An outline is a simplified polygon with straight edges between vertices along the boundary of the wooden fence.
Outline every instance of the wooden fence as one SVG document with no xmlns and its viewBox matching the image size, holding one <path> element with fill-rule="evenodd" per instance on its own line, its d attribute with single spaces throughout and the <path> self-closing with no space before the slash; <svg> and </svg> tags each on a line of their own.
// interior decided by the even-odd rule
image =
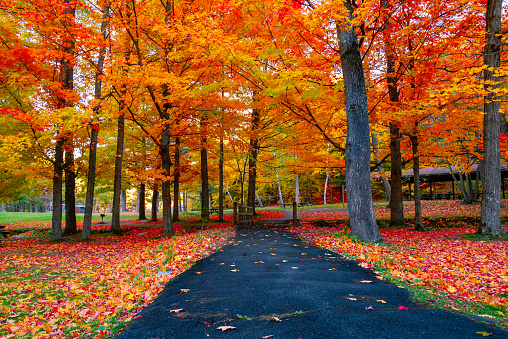
<svg viewBox="0 0 508 339">
<path fill-rule="evenodd" d="M 241 225 L 246 224 L 250 225 L 253 223 L 254 219 L 253 207 L 252 206 L 240 205 L 236 202 L 234 204 L 234 225 Z"/>
</svg>

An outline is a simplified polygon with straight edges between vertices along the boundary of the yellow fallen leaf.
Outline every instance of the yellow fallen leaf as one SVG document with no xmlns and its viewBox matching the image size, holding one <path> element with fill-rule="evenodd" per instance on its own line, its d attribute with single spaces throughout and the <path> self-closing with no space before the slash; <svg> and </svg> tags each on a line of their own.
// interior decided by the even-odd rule
<svg viewBox="0 0 508 339">
<path fill-rule="evenodd" d="M 386 304 L 387 302 L 383 300 L 375 300 L 379 303 Z"/>
<path fill-rule="evenodd" d="M 476 332 L 476 333 L 481 335 L 485 337 L 487 336 L 491 336 L 494 334 L 486 332 L 485 332 L 481 331 L 483 332 Z"/>
<path fill-rule="evenodd" d="M 454 293 L 458 290 L 456 288 L 452 286 L 448 286 L 447 289 L 447 291 L 451 293 Z"/>
</svg>

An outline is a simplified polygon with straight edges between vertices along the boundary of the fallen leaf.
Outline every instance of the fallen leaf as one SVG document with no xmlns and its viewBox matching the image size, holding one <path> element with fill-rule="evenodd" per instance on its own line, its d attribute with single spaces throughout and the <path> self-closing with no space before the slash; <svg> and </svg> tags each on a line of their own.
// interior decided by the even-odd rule
<svg viewBox="0 0 508 339">
<path fill-rule="evenodd" d="M 263 336 L 262 339 L 266 339 L 274 337 L 274 335 L 269 335 L 267 336 Z"/>
<path fill-rule="evenodd" d="M 447 291 L 451 293 L 455 293 L 457 290 L 456 288 L 452 286 L 448 286 Z"/>
<path fill-rule="evenodd" d="M 292 269 L 298 269 L 298 267 L 292 267 Z"/>
<path fill-rule="evenodd" d="M 331 268 L 327 270 L 335 271 L 338 269 L 335 268 Z"/>
<path fill-rule="evenodd" d="M 277 322 L 281 322 L 282 320 L 277 317 L 273 317 L 272 316 L 271 321 Z"/>
<path fill-rule="evenodd" d="M 476 332 L 476 333 L 481 335 L 485 337 L 494 335 L 491 333 L 486 332 L 482 331 L 483 332 Z"/>
<path fill-rule="evenodd" d="M 379 303 L 386 304 L 387 302 L 383 300 L 375 300 Z"/>
<path fill-rule="evenodd" d="M 356 301 L 358 299 L 356 298 L 347 297 L 348 300 Z"/>
<path fill-rule="evenodd" d="M 178 313 L 184 310 L 185 309 L 173 309 L 175 310 L 170 310 L 170 313 Z"/>
<path fill-rule="evenodd" d="M 220 326 L 216 329 L 224 331 L 236 329 L 236 327 L 224 325 L 225 326 Z"/>
<path fill-rule="evenodd" d="M 369 306 L 364 308 L 367 310 L 373 310 L 375 309 L 371 306 Z"/>
<path fill-rule="evenodd" d="M 200 272 L 196 272 L 197 275 L 200 275 L 202 273 Z"/>
<path fill-rule="evenodd" d="M 238 272 L 240 270 L 234 269 L 232 270 L 230 271 L 232 272 Z"/>
<path fill-rule="evenodd" d="M 397 309 L 402 310 L 407 310 L 409 309 L 401 305 L 398 307 L 397 308 Z"/>
<path fill-rule="evenodd" d="M 190 292 L 190 289 L 181 289 L 181 292 L 179 293 L 186 293 Z"/>
<path fill-rule="evenodd" d="M 372 281 L 368 280 L 361 280 L 360 283 L 372 283 Z"/>
<path fill-rule="evenodd" d="M 282 260 L 283 263 L 287 263 L 289 261 L 285 260 Z"/>
</svg>

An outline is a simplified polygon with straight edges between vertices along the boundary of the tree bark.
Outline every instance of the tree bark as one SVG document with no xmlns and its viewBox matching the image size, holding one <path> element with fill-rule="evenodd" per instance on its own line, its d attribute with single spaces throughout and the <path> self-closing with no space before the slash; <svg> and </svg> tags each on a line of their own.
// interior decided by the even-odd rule
<svg viewBox="0 0 508 339">
<path fill-rule="evenodd" d="M 500 220 L 501 210 L 501 177 L 500 158 L 501 154 L 500 145 L 501 120 L 500 107 L 500 98 L 495 92 L 501 85 L 500 79 L 498 73 L 501 63 L 501 28 L 502 0 L 488 0 L 486 12 L 486 42 L 484 52 L 484 64 L 490 68 L 484 69 L 484 88 L 488 93 L 484 100 L 483 143 L 483 149 L 485 165 L 484 168 L 484 176 L 482 176 L 483 191 L 481 209 L 481 224 L 477 232 L 481 234 L 491 233 L 495 235 L 499 235 L 504 233 Z"/>
<path fill-rule="evenodd" d="M 260 120 L 260 113 L 258 109 L 252 109 L 251 122 L 252 123 L 251 130 L 252 134 L 250 139 L 249 160 L 248 192 L 247 205 L 252 206 L 254 215 L 255 213 L 255 199 L 256 187 L 257 165 L 257 158 L 259 150 L 259 146 L 258 131 Z"/>
<path fill-rule="evenodd" d="M 123 100 L 120 105 L 120 112 L 122 112 L 118 118 L 117 141 L 117 146 L 115 160 L 114 183 L 113 201 L 112 214 L 111 231 L 116 234 L 121 234 L 120 219 L 120 199 L 122 179 L 122 164 L 124 145 L 124 133 L 125 117 Z"/>
<path fill-rule="evenodd" d="M 65 162 L 64 170 L 65 174 L 65 201 L 66 205 L 65 214 L 65 224 L 64 235 L 69 235 L 78 233 L 76 221 L 75 200 L 75 178 L 76 176 L 74 170 L 74 147 L 69 144 L 73 141 L 66 139 Z"/>
<path fill-rule="evenodd" d="M 202 137 L 202 143 L 200 156 L 201 164 L 201 219 L 209 219 L 209 202 L 210 204 L 209 195 L 209 183 L 208 172 L 207 151 L 206 144 L 207 146 L 206 127 L 206 119 L 202 119 L 201 124 L 203 134 Z"/>
<path fill-rule="evenodd" d="M 174 200 L 173 217 L 172 221 L 179 221 L 179 207 L 180 203 L 179 199 L 180 189 L 180 170 L 181 172 L 180 163 L 180 138 L 176 136 L 175 145 L 175 151 L 174 156 L 175 160 L 174 183 Z"/>
<path fill-rule="evenodd" d="M 298 205 L 301 201 L 300 200 L 300 192 L 299 177 L 299 173 L 295 172 L 295 201 Z"/>
<path fill-rule="evenodd" d="M 126 190 L 122 190 L 121 193 L 121 212 L 127 212 L 127 197 Z"/>
<path fill-rule="evenodd" d="M 219 216 L 218 220 L 220 221 L 224 221 L 224 143 L 223 136 L 222 133 L 220 139 L 219 160 Z"/>
<path fill-rule="evenodd" d="M 157 221 L 158 203 L 158 189 L 157 185 L 154 186 L 152 197 L 152 204 L 151 217 L 150 221 L 155 222 Z"/>
<path fill-rule="evenodd" d="M 378 242 L 382 240 L 376 221 L 372 201 L 370 170 L 370 133 L 366 89 L 361 54 L 359 48 L 356 31 L 356 27 L 342 29 L 341 25 L 337 24 L 337 36 L 339 41 L 340 55 L 345 87 L 347 127 L 347 134 L 345 156 L 347 192 L 348 196 L 348 210 L 351 232 L 360 239 L 369 242 Z M 349 12 L 349 23 L 352 19 L 353 9 L 350 0 L 345 0 L 344 4 Z"/>
<path fill-rule="evenodd" d="M 170 137 L 169 128 L 166 124 L 162 134 L 159 151 L 161 157 L 162 167 L 163 168 L 165 177 L 162 182 L 162 191 L 163 213 L 163 220 L 162 224 L 163 228 L 163 237 L 170 237 L 174 236 L 174 232 L 172 224 L 171 211 L 171 183 L 170 179 L 171 167 L 171 160 L 169 151 Z"/>
<path fill-rule="evenodd" d="M 401 137 L 399 128 L 392 124 L 390 124 L 390 140 L 391 162 L 391 194 L 390 207 L 391 215 L 390 226 L 402 226 L 404 223 L 403 198 L 402 189 L 402 166 L 400 144 L 400 139 Z"/>
<path fill-rule="evenodd" d="M 412 135 L 410 138 L 412 144 L 413 162 L 414 193 L 415 207 L 415 230 L 420 231 L 426 231 L 422 221 L 422 210 L 421 199 L 420 186 L 419 169 L 420 171 L 419 159 L 420 157 L 418 151 L 418 136 Z"/>
<path fill-rule="evenodd" d="M 63 147 L 64 143 L 63 138 L 58 138 L 56 142 L 55 151 L 55 157 L 53 165 L 53 200 L 52 223 L 52 228 L 51 241 L 62 239 L 62 206 L 63 166 Z"/>
<path fill-rule="evenodd" d="M 146 220 L 146 209 L 145 204 L 146 196 L 145 198 L 146 192 L 146 185 L 143 183 L 140 184 L 139 193 L 139 201 L 138 206 L 139 220 Z"/>
<path fill-rule="evenodd" d="M 387 178 L 386 177 L 384 169 L 382 163 L 379 161 L 380 157 L 379 146 L 377 136 L 376 134 L 373 130 L 371 133 L 372 145 L 374 153 L 376 168 L 377 170 L 380 174 L 381 181 L 382 181 L 385 192 L 385 197 L 386 201 L 390 202 L 391 198 L 391 187 L 389 182 Z"/>
</svg>

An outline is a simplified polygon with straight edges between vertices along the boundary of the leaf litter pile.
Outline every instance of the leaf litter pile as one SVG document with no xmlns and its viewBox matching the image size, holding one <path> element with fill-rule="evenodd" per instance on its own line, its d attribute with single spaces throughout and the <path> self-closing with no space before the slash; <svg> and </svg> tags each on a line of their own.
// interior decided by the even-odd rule
<svg viewBox="0 0 508 339">
<path fill-rule="evenodd" d="M 0 338 L 77 338 L 86 337 L 101 338 L 117 332 L 135 317 L 137 313 L 156 297 L 168 281 L 191 266 L 196 261 L 221 248 L 234 233 L 230 223 L 223 223 L 201 232 L 178 235 L 170 239 L 161 238 L 162 228 L 125 227 L 126 235 L 118 237 L 94 237 L 94 242 L 62 243 L 45 244 L 38 240 L 4 241 L 0 250 L 3 262 L 0 271 Z"/>
<path fill-rule="evenodd" d="M 304 219 L 301 226 L 290 230 L 310 244 L 325 248 L 359 261 L 361 266 L 375 270 L 383 277 L 399 283 L 422 294 L 425 301 L 435 302 L 445 308 L 464 311 L 480 315 L 481 317 L 494 319 L 502 325 L 508 326 L 508 242 L 504 241 L 477 241 L 468 239 L 464 235 L 473 235 L 478 229 L 470 227 L 442 229 L 424 232 L 415 232 L 411 228 L 399 229 L 380 229 L 385 243 L 377 244 L 364 243 L 351 236 L 348 229 L 339 223 L 336 227 L 316 227 L 311 219 Z M 313 212 L 312 219 L 318 217 L 319 212 Z M 329 213 L 324 213 L 323 219 L 329 219 Z"/>
<path fill-rule="evenodd" d="M 98 235 L 92 237 L 93 242 L 61 243 L 48 244 L 37 239 L 31 239 L 2 242 L 0 248 L 2 263 L 0 270 L 0 338 L 93 338 L 110 337 L 125 327 L 149 303 L 160 293 L 167 282 L 190 267 L 196 261 L 220 249 L 234 234 L 232 224 L 228 222 L 209 225 L 203 232 L 184 228 L 179 222 L 173 225 L 177 236 L 171 239 L 162 238 L 161 222 L 128 221 L 128 225 L 121 225 L 125 235 L 117 237 L 107 237 L 100 234 L 109 230 L 109 224 L 92 224 L 92 232 Z M 49 234 L 51 221 L 9 224 L 7 229 L 28 237 Z M 285 214 L 278 211 L 257 211 L 265 218 L 280 218 Z M 199 220 L 195 217 L 183 217 L 188 221 Z M 232 216 L 224 215 L 224 220 L 232 220 Z M 78 222 L 78 229 L 82 228 L 82 222 Z"/>
</svg>

